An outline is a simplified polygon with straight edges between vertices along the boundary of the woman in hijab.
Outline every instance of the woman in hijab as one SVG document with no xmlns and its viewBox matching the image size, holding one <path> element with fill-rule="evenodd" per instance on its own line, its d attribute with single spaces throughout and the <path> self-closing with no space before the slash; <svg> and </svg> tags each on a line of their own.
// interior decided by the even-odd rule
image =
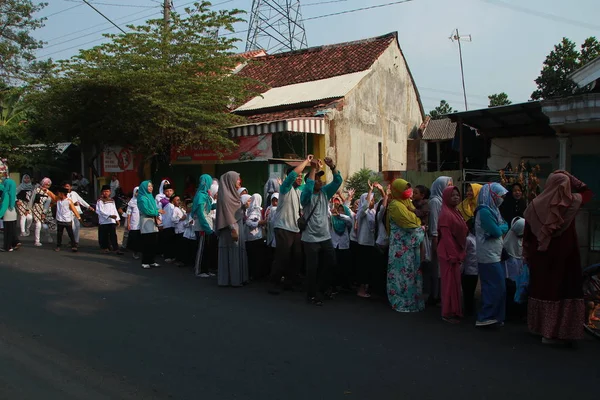
<svg viewBox="0 0 600 400">
<path fill-rule="evenodd" d="M 530 269 L 530 276 L 528 310 L 528 326 L 530 331 L 543 337 L 542 344 L 562 344 L 574 340 L 583 338 L 583 325 L 585 321 L 585 305 L 583 300 L 581 262 L 575 220 L 577 214 L 581 206 L 591 199 L 593 195 L 586 185 L 566 172 L 558 170 L 548 177 L 544 191 L 531 202 L 525 213 L 526 221 L 523 242 L 524 255 Z"/>
<path fill-rule="evenodd" d="M 18 248 L 22 245 L 18 239 L 17 222 L 16 195 L 16 184 L 13 179 L 8 178 L 3 181 L 4 188 L 2 192 L 2 196 L 0 199 L 0 217 L 4 223 L 4 241 L 2 250 L 10 252 Z"/>
<path fill-rule="evenodd" d="M 191 212 L 197 228 L 198 246 L 196 254 L 194 269 L 196 276 L 202 278 L 208 278 L 212 276 L 209 271 L 210 266 L 216 262 L 217 241 L 214 230 L 214 221 L 211 212 L 213 202 L 212 201 L 210 188 L 213 184 L 213 178 L 207 174 L 203 174 L 199 179 L 198 189 L 194 197 Z"/>
<path fill-rule="evenodd" d="M 393 310 L 400 312 L 421 312 L 424 308 L 424 303 L 422 295 L 423 282 L 420 267 L 420 246 L 425 236 L 425 233 L 420 220 L 414 213 L 415 209 L 411 201 L 412 189 L 409 183 L 402 179 L 396 179 L 392 185 L 392 200 L 388 207 L 389 244 L 388 259 L 387 290 L 388 298 Z"/>
<path fill-rule="evenodd" d="M 128 203 L 127 212 L 127 228 L 129 232 L 127 243 L 127 248 L 133 252 L 133 259 L 139 259 L 139 254 L 142 250 L 140 229 L 140 216 L 137 197 L 139 192 L 139 187 L 135 187 L 133 191 L 133 195 Z"/>
<path fill-rule="evenodd" d="M 508 232 L 504 238 L 503 244 L 505 257 L 503 261 L 506 273 L 506 289 L 507 293 L 506 300 L 507 319 L 521 315 L 521 305 L 515 302 L 514 298 L 517 288 L 516 280 L 521 273 L 523 265 L 522 253 L 523 245 L 523 237 L 525 224 L 525 220 L 519 217 L 515 217 Z"/>
<path fill-rule="evenodd" d="M 522 187 L 520 183 L 514 183 L 511 188 L 510 192 L 506 196 L 505 200 L 499 208 L 502 216 L 505 221 L 512 225 L 512 221 L 517 217 L 523 218 L 525 210 L 527 206 L 527 202 L 523 195 L 523 191 Z"/>
<path fill-rule="evenodd" d="M 35 238 L 34 245 L 38 247 L 42 246 L 41 241 L 41 232 L 43 225 L 47 226 L 47 217 L 46 210 L 50 200 L 55 200 L 56 196 L 48 189 L 52 186 L 52 181 L 46 177 L 41 180 L 40 184 L 35 187 L 31 195 L 29 207 L 32 212 L 35 229 L 34 234 Z M 52 244 L 52 239 L 48 228 L 45 228 L 48 238 L 48 242 Z"/>
<path fill-rule="evenodd" d="M 430 190 L 429 209 L 429 236 L 431 239 L 431 261 L 429 270 L 424 279 L 425 292 L 429 294 L 427 302 L 430 305 L 436 305 L 440 300 L 440 272 L 437 254 L 438 238 L 438 222 L 443 202 L 442 196 L 445 189 L 453 184 L 451 177 L 445 176 L 439 176 L 433 183 Z"/>
<path fill-rule="evenodd" d="M 274 193 L 278 193 L 280 189 L 280 178 L 276 175 L 278 174 L 272 174 L 270 178 L 266 183 L 264 189 L 264 195 L 265 203 L 266 207 L 271 205 L 271 200 L 270 202 L 271 197 Z"/>
<path fill-rule="evenodd" d="M 454 323 L 458 323 L 463 316 L 461 300 L 461 265 L 466 255 L 466 240 L 468 233 L 468 229 L 463 217 L 457 208 L 461 199 L 460 193 L 458 188 L 454 186 L 448 186 L 443 193 L 443 204 L 438 223 L 438 257 L 441 273 L 442 319 L 447 322 Z"/>
<path fill-rule="evenodd" d="M 154 267 L 159 267 L 159 264 L 155 262 L 158 236 L 158 226 L 160 222 L 160 214 L 165 212 L 158 209 L 156 199 L 152 196 L 153 188 L 153 183 L 148 180 L 141 183 L 138 188 L 137 201 L 137 205 L 140 217 L 140 231 L 142 246 L 142 268 L 147 269 Z"/>
<path fill-rule="evenodd" d="M 34 187 L 28 174 L 24 174 L 22 178 L 21 183 L 16 189 L 17 204 L 16 204 L 19 215 L 20 236 L 26 237 L 30 235 L 30 229 L 33 219 L 32 213 L 29 207 L 31 197 Z"/>
<path fill-rule="evenodd" d="M 483 185 L 478 184 L 474 184 L 466 183 L 466 192 L 465 199 L 459 204 L 458 209 L 465 222 L 470 220 L 470 219 L 474 218 L 475 210 L 477 206 L 477 201 L 478 195 Z"/>
<path fill-rule="evenodd" d="M 216 226 L 216 230 L 219 238 L 218 245 L 218 282 L 219 286 L 227 286 L 240 287 L 248 281 L 248 268 L 245 244 L 245 232 L 243 224 L 244 213 L 238 190 L 241 186 L 240 174 L 234 171 L 230 171 L 221 176 L 219 186 L 219 199 L 217 203 Z"/>
<path fill-rule="evenodd" d="M 505 271 L 501 263 L 503 244 L 503 236 L 508 230 L 508 224 L 503 220 L 498 207 L 502 204 L 503 198 L 508 191 L 499 183 L 491 183 L 483 186 L 478 196 L 478 205 L 475 218 L 476 240 L 476 250 L 481 284 L 482 306 L 475 326 L 481 327 L 504 323 L 505 317 L 506 295 Z"/>
<path fill-rule="evenodd" d="M 265 271 L 264 255 L 265 251 L 264 244 L 263 228 L 266 222 L 262 217 L 262 197 L 257 192 L 251 196 L 250 206 L 247 208 L 245 221 L 246 231 L 246 247 L 250 279 L 259 279 L 267 275 L 269 271 Z"/>
<path fill-rule="evenodd" d="M 358 210 L 356 217 L 357 227 L 357 239 L 358 245 L 357 249 L 358 253 L 357 274 L 360 286 L 357 293 L 358 296 L 366 298 L 370 297 L 368 290 L 373 278 L 373 264 L 376 254 L 375 243 L 376 213 L 374 206 L 373 187 L 369 181 L 370 191 L 361 195 Z"/>
</svg>

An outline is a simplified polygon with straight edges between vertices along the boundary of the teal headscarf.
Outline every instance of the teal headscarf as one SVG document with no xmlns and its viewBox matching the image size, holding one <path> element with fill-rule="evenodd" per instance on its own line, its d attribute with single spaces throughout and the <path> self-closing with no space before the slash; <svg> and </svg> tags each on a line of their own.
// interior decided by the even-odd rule
<svg viewBox="0 0 600 400">
<path fill-rule="evenodd" d="M 8 178 L 4 180 L 3 185 L 4 186 L 0 206 L 0 218 L 4 217 L 7 210 L 13 210 L 15 206 L 16 196 L 16 184 L 13 179 Z"/>
<path fill-rule="evenodd" d="M 346 223 L 343 219 L 338 217 L 339 216 L 332 216 L 331 219 L 333 228 L 335 232 L 341 235 L 342 234 L 346 231 L 347 227 L 346 228 Z M 352 216 L 351 215 L 349 208 L 345 205 L 343 205 L 345 214 L 348 216 Z"/>
<path fill-rule="evenodd" d="M 201 206 L 203 203 L 206 211 L 210 210 L 211 204 L 211 199 L 209 191 L 213 182 L 213 178 L 207 174 L 203 174 L 199 179 L 199 184 L 198 189 L 193 200 L 192 211 L 192 215 L 196 216 L 201 210 Z M 197 217 L 200 218 L 200 216 Z"/>
<path fill-rule="evenodd" d="M 156 217 L 159 215 L 157 205 L 152 193 L 148 191 L 148 186 L 152 182 L 149 180 L 142 182 L 139 187 L 137 198 L 138 207 L 140 214 L 152 217 Z"/>
</svg>

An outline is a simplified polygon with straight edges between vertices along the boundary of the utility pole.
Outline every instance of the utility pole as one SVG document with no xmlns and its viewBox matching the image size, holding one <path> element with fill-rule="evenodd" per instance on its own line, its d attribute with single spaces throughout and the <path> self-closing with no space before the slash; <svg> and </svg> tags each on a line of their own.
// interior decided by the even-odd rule
<svg viewBox="0 0 600 400">
<path fill-rule="evenodd" d="M 461 41 L 466 41 L 471 42 L 472 40 L 471 35 L 460 36 L 458 28 L 456 28 L 452 33 L 449 38 L 452 42 L 457 41 L 458 43 L 459 55 L 462 81 L 463 93 L 464 97 L 465 111 L 469 110 L 468 109 L 467 98 L 465 83 L 464 71 L 463 64 L 462 50 Z"/>
<path fill-rule="evenodd" d="M 167 29 L 170 19 L 170 15 L 172 4 L 172 0 L 164 0 L 163 7 L 163 15 L 164 25 L 165 29 Z"/>
</svg>

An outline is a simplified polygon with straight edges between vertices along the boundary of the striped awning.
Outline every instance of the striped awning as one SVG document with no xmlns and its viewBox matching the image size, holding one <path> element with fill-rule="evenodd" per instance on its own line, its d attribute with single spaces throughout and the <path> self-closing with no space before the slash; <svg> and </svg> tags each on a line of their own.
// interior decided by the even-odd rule
<svg viewBox="0 0 600 400">
<path fill-rule="evenodd" d="M 303 133 L 324 135 L 325 131 L 324 119 L 321 117 L 306 117 L 302 118 L 293 118 L 284 120 L 236 126 L 228 129 L 230 136 L 235 137 L 252 136 L 273 133 Z"/>
</svg>

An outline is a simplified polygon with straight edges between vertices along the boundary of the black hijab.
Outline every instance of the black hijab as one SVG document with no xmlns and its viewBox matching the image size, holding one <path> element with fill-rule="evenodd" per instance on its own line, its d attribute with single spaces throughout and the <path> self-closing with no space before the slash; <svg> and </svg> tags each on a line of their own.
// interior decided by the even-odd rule
<svg viewBox="0 0 600 400">
<path fill-rule="evenodd" d="M 512 186 L 506 196 L 504 201 L 499 208 L 502 218 L 508 223 L 509 227 L 512 226 L 512 221 L 515 217 L 519 217 L 523 218 L 523 215 L 527 206 L 527 203 L 524 197 L 525 193 L 524 192 L 521 184 L 515 182 Z M 515 187 L 519 187 L 524 196 L 517 200 L 513 196 L 512 191 Z"/>
</svg>

